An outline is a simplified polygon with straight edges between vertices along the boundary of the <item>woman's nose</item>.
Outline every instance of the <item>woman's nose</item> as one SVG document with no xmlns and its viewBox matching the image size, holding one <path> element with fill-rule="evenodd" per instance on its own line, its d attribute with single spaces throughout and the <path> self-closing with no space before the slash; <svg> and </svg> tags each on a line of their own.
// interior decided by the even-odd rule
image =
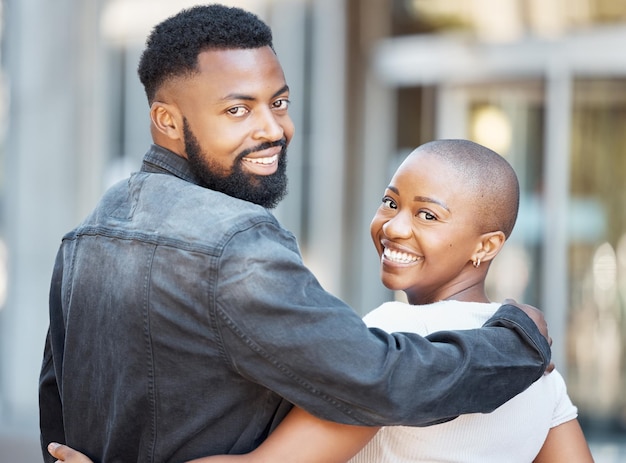
<svg viewBox="0 0 626 463">
<path fill-rule="evenodd" d="M 399 211 L 395 216 L 391 218 L 384 224 L 382 228 L 385 235 L 390 238 L 405 238 L 410 237 L 412 233 L 411 220 L 411 214 L 408 212 Z"/>
</svg>

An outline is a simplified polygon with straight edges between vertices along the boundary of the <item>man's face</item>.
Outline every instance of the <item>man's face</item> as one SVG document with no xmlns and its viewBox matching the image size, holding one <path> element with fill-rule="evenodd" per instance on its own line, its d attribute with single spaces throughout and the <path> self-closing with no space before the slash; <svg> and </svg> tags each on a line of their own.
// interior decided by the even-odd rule
<svg viewBox="0 0 626 463">
<path fill-rule="evenodd" d="M 251 151 L 246 150 L 238 155 L 232 167 L 230 173 L 223 171 L 219 163 L 213 162 L 211 158 L 204 155 L 197 139 L 189 127 L 186 117 L 183 122 L 185 142 L 185 149 L 192 171 L 202 186 L 244 200 L 269 208 L 274 208 L 287 192 L 286 160 L 286 144 L 283 139 L 275 144 L 258 145 L 257 150 L 263 150 L 275 146 L 281 146 L 277 170 L 269 175 L 259 175 L 245 171 L 240 161 Z"/>
<path fill-rule="evenodd" d="M 183 116 L 185 153 L 195 174 L 204 186 L 267 207 L 274 207 L 286 193 L 286 148 L 293 135 L 294 127 L 288 113 L 289 93 L 281 67 L 273 51 L 268 47 L 253 49 L 214 50 L 199 53 L 198 60 L 199 74 L 183 81 L 181 88 L 176 90 L 177 102 Z"/>
</svg>

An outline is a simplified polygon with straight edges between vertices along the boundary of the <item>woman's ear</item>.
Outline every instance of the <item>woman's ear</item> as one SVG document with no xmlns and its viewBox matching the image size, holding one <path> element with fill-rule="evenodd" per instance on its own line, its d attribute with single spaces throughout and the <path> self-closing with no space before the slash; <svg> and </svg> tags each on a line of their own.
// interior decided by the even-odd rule
<svg viewBox="0 0 626 463">
<path fill-rule="evenodd" d="M 478 243 L 476 251 L 473 255 L 472 260 L 474 263 L 479 262 L 486 262 L 492 260 L 499 252 L 507 239 L 502 231 L 495 231 L 482 234 Z"/>
<path fill-rule="evenodd" d="M 182 119 L 180 116 L 180 112 L 177 107 L 171 104 L 156 101 L 152 103 L 150 110 L 150 115 L 153 131 L 155 135 L 160 137 L 164 136 L 171 140 L 183 140 L 182 125 Z"/>
</svg>

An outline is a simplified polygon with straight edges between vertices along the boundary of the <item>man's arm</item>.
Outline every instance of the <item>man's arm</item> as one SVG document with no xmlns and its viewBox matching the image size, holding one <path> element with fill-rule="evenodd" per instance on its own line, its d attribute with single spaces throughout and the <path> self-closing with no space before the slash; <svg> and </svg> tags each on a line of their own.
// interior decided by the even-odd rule
<svg viewBox="0 0 626 463">
<path fill-rule="evenodd" d="M 544 373 L 550 361 L 550 346 L 532 319 L 520 309 L 509 305 L 501 307 L 483 329 L 439 332 L 426 338 L 413 334 L 369 330 L 353 309 L 325 291 L 302 262 L 294 239 L 281 229 L 263 222 L 233 237 L 220 258 L 220 281 L 214 291 L 217 296 L 214 316 L 224 352 L 236 371 L 324 419 L 350 424 L 373 426 L 400 424 L 423 425 L 449 420 L 463 413 L 489 412 L 524 390 Z"/>
<path fill-rule="evenodd" d="M 50 441 L 65 442 L 65 438 L 62 407 L 53 365 L 49 334 L 47 335 L 39 384 L 39 402 L 40 424 L 41 435 L 40 436 L 44 462 L 52 462 L 55 460 L 47 453 L 47 446 Z"/>
<path fill-rule="evenodd" d="M 65 435 L 62 402 L 56 374 L 60 366 L 55 364 L 55 356 L 60 363 L 63 354 L 64 330 L 61 289 L 62 285 L 63 252 L 59 250 L 55 262 L 50 286 L 49 301 L 50 325 L 46 337 L 42 364 L 39 381 L 39 398 L 40 432 L 41 445 L 44 461 L 49 462 L 54 461 L 48 453 L 46 448 L 50 441 L 65 442 Z M 53 337 L 53 332 L 57 332 L 57 338 Z"/>
<path fill-rule="evenodd" d="M 540 333 L 547 341 L 550 348 L 551 348 L 553 341 L 549 334 L 548 329 L 547 322 L 543 313 L 539 309 L 527 304 L 519 303 L 512 299 L 505 299 L 503 303 L 505 305 L 511 305 L 523 311 L 536 325 Z M 551 360 L 544 373 L 545 375 L 551 372 L 555 369 L 555 365 Z"/>
</svg>

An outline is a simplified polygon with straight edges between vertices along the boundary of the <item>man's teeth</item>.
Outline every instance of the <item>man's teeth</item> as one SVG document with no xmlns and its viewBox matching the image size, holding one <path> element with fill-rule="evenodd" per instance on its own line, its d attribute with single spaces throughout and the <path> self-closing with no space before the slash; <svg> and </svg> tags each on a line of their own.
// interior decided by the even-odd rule
<svg viewBox="0 0 626 463">
<path fill-rule="evenodd" d="M 257 158 L 244 158 L 245 161 L 248 162 L 256 164 L 261 164 L 265 165 L 275 163 L 278 158 L 278 154 L 269 157 Z"/>
<path fill-rule="evenodd" d="M 404 252 L 389 249 L 385 247 L 384 252 L 384 256 L 389 260 L 400 263 L 409 263 L 416 262 L 419 258 L 415 255 Z"/>
</svg>

